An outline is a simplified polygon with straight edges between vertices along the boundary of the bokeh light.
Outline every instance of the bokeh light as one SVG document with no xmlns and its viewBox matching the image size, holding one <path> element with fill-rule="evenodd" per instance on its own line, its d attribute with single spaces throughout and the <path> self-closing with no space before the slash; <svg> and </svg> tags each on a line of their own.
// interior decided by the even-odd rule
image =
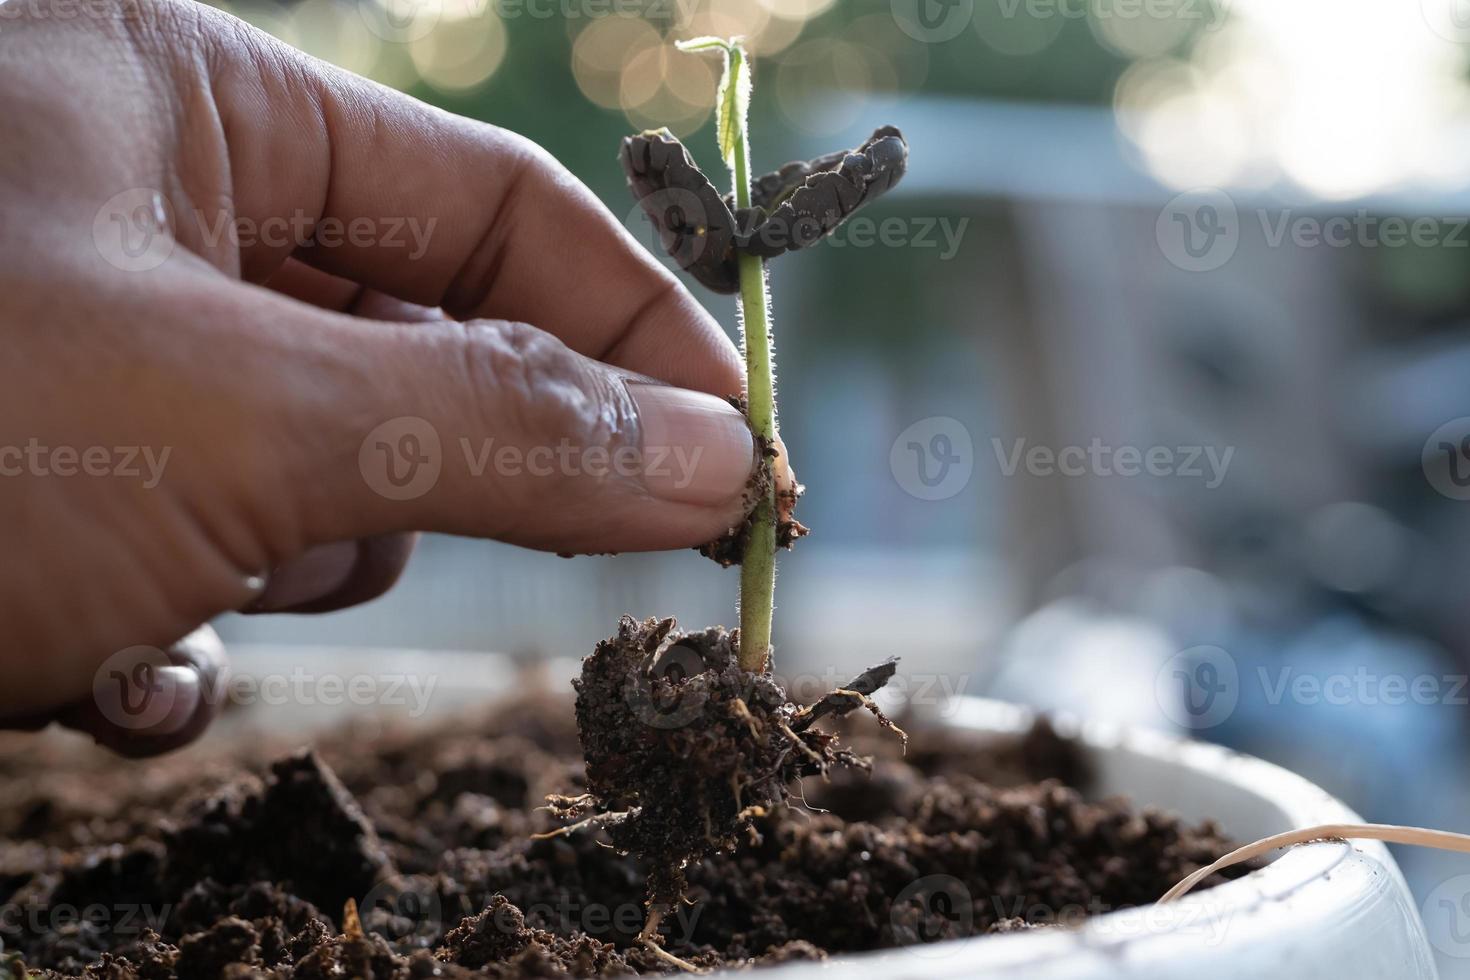
<svg viewBox="0 0 1470 980">
<path fill-rule="evenodd" d="M 493 5 L 486 5 L 483 10 L 464 17 L 445 16 L 425 35 L 410 42 L 409 51 L 413 64 L 425 82 L 439 91 L 452 92 L 473 89 L 487 81 L 503 61 L 508 47 L 505 27 L 493 10 Z"/>
<path fill-rule="evenodd" d="M 1203 30 L 1188 53 L 1188 72 L 1167 58 L 1145 58 L 1123 75 L 1114 94 L 1121 127 L 1137 144 L 1150 171 L 1173 186 L 1290 181 L 1320 199 L 1345 199 L 1414 184 L 1457 182 L 1470 178 L 1464 121 L 1470 118 L 1470 94 L 1465 81 L 1467 48 L 1431 30 L 1418 3 L 1386 4 L 1365 0 L 1235 0 L 1228 20 L 1217 30 Z M 1394 64 L 1393 72 L 1372 70 L 1379 64 Z"/>
<path fill-rule="evenodd" d="M 572 69 L 578 87 L 587 98 L 597 105 L 610 109 L 622 109 L 622 76 L 624 67 L 637 59 L 645 50 L 657 47 L 663 43 L 659 32 L 645 21 L 630 18 L 608 17 L 588 21 L 575 39 L 572 51 Z"/>
<path fill-rule="evenodd" d="M 1088 23 L 1095 37 L 1106 47 L 1124 56 L 1133 58 L 1161 55 L 1175 48 L 1195 31 L 1208 27 L 1213 14 L 1208 4 L 1195 0 L 1151 0 L 1145 7 L 1112 2 L 1094 4 L 1088 8 Z"/>
</svg>

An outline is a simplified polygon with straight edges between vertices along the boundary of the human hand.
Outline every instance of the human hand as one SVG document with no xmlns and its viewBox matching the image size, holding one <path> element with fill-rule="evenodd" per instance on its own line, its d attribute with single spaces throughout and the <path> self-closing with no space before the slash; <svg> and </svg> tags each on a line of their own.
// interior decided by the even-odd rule
<svg viewBox="0 0 1470 980">
<path fill-rule="evenodd" d="M 224 650 L 203 622 L 226 610 L 322 611 L 364 601 L 384 592 L 400 573 L 419 529 L 479 536 L 565 553 L 686 548 L 717 537 L 741 519 L 755 452 L 745 421 L 724 399 L 742 389 L 741 360 L 717 325 L 570 173 L 522 137 L 439 111 L 290 49 L 224 13 L 182 0 L 129 0 L 100 16 L 7 18 L 0 47 L 0 419 L 0 533 L 9 554 L 0 572 L 5 651 L 0 654 L 0 720 L 17 727 L 59 719 L 130 755 L 166 750 L 197 735 L 213 715 Z M 150 679 L 169 706 L 148 724 L 130 725 L 99 667 L 120 649 L 158 648 Z"/>
</svg>

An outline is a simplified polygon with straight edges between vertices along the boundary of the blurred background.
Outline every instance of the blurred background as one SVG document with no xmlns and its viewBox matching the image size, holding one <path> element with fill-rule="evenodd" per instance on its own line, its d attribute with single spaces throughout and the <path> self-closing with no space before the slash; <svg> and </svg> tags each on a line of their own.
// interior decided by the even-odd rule
<svg viewBox="0 0 1470 980">
<path fill-rule="evenodd" d="M 621 136 L 667 125 L 722 183 L 711 118 L 719 63 L 673 50 L 676 38 L 744 34 L 756 57 L 752 133 L 756 170 L 858 144 L 878 124 L 900 125 L 913 148 L 906 182 L 823 244 L 771 266 L 784 436 L 808 492 L 801 515 L 816 533 L 782 561 L 776 630 L 780 671 L 836 680 L 889 654 L 902 654 L 911 694 L 983 693 L 1091 716 L 1187 731 L 1285 764 L 1341 795 L 1368 819 L 1470 831 L 1470 602 L 1470 13 L 1451 0 L 559 0 L 306 0 L 293 4 L 239 2 L 228 9 L 308 52 L 463 114 L 528 134 L 561 159 L 652 247 L 614 157 Z M 363 609 L 317 618 L 225 619 L 219 629 L 236 647 L 344 645 L 501 653 L 566 666 L 614 629 L 618 615 L 676 615 L 688 626 L 733 622 L 737 575 L 689 553 L 566 560 L 481 542 L 431 538 L 397 591 Z M 1400 853 L 1420 899 L 1470 864 L 1441 854 Z M 1470 976 L 1470 944 L 1438 941 L 1445 976 Z M 734 303 L 691 286 L 733 332 Z"/>
</svg>

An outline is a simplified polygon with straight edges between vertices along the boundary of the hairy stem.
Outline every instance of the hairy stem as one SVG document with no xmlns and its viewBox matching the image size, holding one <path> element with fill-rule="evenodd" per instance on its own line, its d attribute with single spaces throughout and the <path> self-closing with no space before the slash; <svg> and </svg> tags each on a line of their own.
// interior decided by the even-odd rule
<svg viewBox="0 0 1470 980">
<path fill-rule="evenodd" d="M 749 672 L 764 671 L 769 656 L 774 597 L 776 522 L 775 489 L 768 457 L 760 464 L 766 468 L 765 495 L 756 505 L 743 547 L 740 599 L 740 667 Z M 764 448 L 776 445 L 775 392 L 769 309 L 763 260 L 743 253 L 737 258 L 740 284 L 739 301 L 747 375 L 748 416 L 753 432 Z M 747 115 L 751 87 L 748 58 L 738 38 L 702 37 L 676 43 L 681 50 L 693 52 L 720 51 L 725 57 L 725 71 L 716 100 L 716 127 L 721 154 L 732 173 L 734 200 L 737 212 L 751 207 L 750 162 Z"/>
<path fill-rule="evenodd" d="M 744 543 L 740 595 L 740 666 L 755 673 L 764 669 L 769 653 L 774 601 L 776 535 L 775 481 L 767 480 L 764 498 L 757 505 Z M 743 254 L 739 257 L 740 305 L 747 376 L 748 416 L 754 433 L 765 446 L 774 445 L 776 433 L 775 385 L 770 328 L 771 321 L 764 264 L 760 258 Z M 751 207 L 748 126 L 743 112 L 738 113 L 733 161 L 733 190 L 737 210 Z M 740 45 L 732 44 L 727 55 L 731 89 L 739 85 L 741 73 L 749 70 Z"/>
</svg>

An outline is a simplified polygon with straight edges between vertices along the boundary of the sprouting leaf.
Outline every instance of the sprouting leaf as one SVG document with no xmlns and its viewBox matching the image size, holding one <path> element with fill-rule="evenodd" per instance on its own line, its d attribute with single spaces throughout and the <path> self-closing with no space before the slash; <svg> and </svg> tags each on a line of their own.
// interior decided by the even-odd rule
<svg viewBox="0 0 1470 980">
<path fill-rule="evenodd" d="M 732 41 L 712 36 L 702 36 L 690 39 L 676 41 L 675 45 L 678 50 L 686 52 L 694 52 L 719 49 L 728 52 Z"/>
<path fill-rule="evenodd" d="M 731 171 L 735 169 L 737 156 L 740 152 L 751 95 L 751 81 L 747 56 L 739 37 L 724 39 L 713 37 L 702 37 L 675 43 L 680 50 L 690 52 L 717 50 L 723 52 L 725 65 L 716 100 L 716 114 L 717 136 L 722 157 Z"/>
</svg>

